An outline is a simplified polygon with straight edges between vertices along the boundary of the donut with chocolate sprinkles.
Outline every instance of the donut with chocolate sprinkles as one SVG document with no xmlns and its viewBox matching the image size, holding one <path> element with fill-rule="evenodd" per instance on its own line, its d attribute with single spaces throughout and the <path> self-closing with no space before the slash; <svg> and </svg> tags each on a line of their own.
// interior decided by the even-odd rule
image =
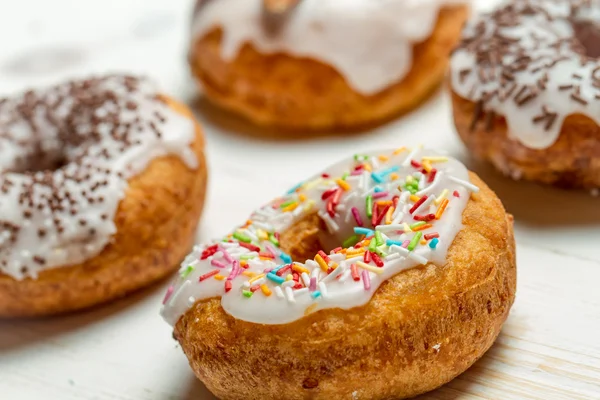
<svg viewBox="0 0 600 400">
<path fill-rule="evenodd" d="M 108 75 L 62 83 L 52 87 L 27 91 L 14 97 L 0 99 L 0 256 L 0 317 L 19 317 L 49 315 L 85 308 L 117 298 L 151 283 L 172 272 L 189 249 L 203 205 L 206 183 L 206 171 L 203 134 L 186 107 L 159 92 L 147 78 L 121 75 Z"/>
<path fill-rule="evenodd" d="M 600 187 L 600 39 L 600 0 L 511 0 L 503 3 L 497 8 L 470 21 L 464 29 L 461 42 L 452 55 L 450 80 L 455 125 L 461 138 L 475 156 L 490 162 L 500 171 L 514 179 L 523 179 L 564 187 L 594 190 Z"/>
</svg>

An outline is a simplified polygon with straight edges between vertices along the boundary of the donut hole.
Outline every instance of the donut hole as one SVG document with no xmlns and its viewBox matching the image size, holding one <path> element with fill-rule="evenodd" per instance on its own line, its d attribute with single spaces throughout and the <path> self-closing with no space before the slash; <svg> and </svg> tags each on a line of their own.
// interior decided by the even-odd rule
<svg viewBox="0 0 600 400">
<path fill-rule="evenodd" d="M 280 237 L 280 245 L 283 251 L 290 255 L 294 262 L 303 262 L 308 259 L 312 259 L 319 250 L 323 250 L 327 253 L 334 248 L 342 244 L 336 244 L 336 239 L 327 234 L 327 227 L 321 218 L 316 214 L 311 214 L 294 223 L 290 228 L 282 233 Z"/>
<path fill-rule="evenodd" d="M 572 20 L 571 25 L 574 33 L 574 37 L 578 44 L 577 49 L 582 55 L 594 59 L 600 59 L 600 25 L 593 21 L 587 20 Z"/>
</svg>

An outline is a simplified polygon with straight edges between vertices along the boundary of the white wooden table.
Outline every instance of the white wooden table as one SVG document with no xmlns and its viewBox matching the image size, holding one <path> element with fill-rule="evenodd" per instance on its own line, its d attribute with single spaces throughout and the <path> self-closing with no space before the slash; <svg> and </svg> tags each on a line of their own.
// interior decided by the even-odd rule
<svg viewBox="0 0 600 400">
<path fill-rule="evenodd" d="M 205 123 L 211 176 L 208 199 L 198 235 L 200 241 L 219 236 L 246 219 L 252 209 L 287 189 L 293 183 L 337 159 L 363 149 L 427 143 L 446 149 L 475 169 L 502 199 L 507 209 L 515 215 L 518 250 L 518 288 L 516 304 L 496 344 L 474 367 L 444 387 L 421 398 L 428 399 L 600 399 L 600 200 L 585 193 L 568 192 L 507 180 L 485 166 L 472 163 L 452 129 L 448 96 L 441 91 L 417 111 L 381 128 L 359 134 L 281 139 L 261 137 L 254 129 L 198 100 L 185 63 L 187 29 L 191 4 L 186 0 L 51 0 L 22 0 L 2 3 L 0 15 L 0 92 L 9 93 L 26 87 L 51 83 L 67 77 L 116 70 L 146 73 L 155 77 L 169 93 L 200 106 L 199 118 Z M 157 314 L 166 283 L 162 283 L 114 304 L 70 316 L 41 320 L 0 322 L 0 400 L 78 399 L 123 400 L 214 399 L 190 371 L 185 357 L 171 337 L 171 329 Z"/>
</svg>

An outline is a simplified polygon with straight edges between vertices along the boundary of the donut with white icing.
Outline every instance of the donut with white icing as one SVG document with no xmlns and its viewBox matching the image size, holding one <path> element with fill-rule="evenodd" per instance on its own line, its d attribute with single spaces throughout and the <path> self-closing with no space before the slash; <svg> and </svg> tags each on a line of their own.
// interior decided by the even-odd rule
<svg viewBox="0 0 600 400">
<path fill-rule="evenodd" d="M 189 58 L 193 73 L 200 83 L 206 96 L 215 103 L 262 125 L 299 129 L 355 128 L 380 122 L 417 106 L 434 90 L 443 79 L 450 51 L 458 39 L 462 25 L 467 17 L 469 0 L 286 0 L 280 1 L 258 0 L 200 0 L 194 13 Z M 278 6 L 290 4 L 286 12 L 269 11 L 269 2 Z"/>
<path fill-rule="evenodd" d="M 246 223 L 221 239 L 197 247 L 182 263 L 178 278 L 167 291 L 161 313 L 170 324 L 197 377 L 220 399 L 264 398 L 311 399 L 354 398 L 376 399 L 409 397 L 433 389 L 464 371 L 491 346 L 514 301 L 516 273 L 511 217 L 507 215 L 495 194 L 456 160 L 431 150 L 418 148 L 358 154 L 291 188 L 287 193 L 255 211 Z"/>
<path fill-rule="evenodd" d="M 505 2 L 496 9 L 469 22 L 464 31 L 461 43 L 451 58 L 451 83 L 456 127 L 462 139 L 475 155 L 490 162 L 503 173 L 515 179 L 524 179 L 566 187 L 577 187 L 595 190 L 600 187 L 600 50 L 600 1 L 538 0 L 518 0 Z"/>
<path fill-rule="evenodd" d="M 0 99 L 0 249 L 0 317 L 32 316 L 53 314 L 84 308 L 119 297 L 163 277 L 174 269 L 189 250 L 203 203 L 206 180 L 203 135 L 186 107 L 163 95 L 147 79 L 129 76 L 111 75 L 68 82 L 44 89 L 31 90 L 13 97 Z"/>
</svg>

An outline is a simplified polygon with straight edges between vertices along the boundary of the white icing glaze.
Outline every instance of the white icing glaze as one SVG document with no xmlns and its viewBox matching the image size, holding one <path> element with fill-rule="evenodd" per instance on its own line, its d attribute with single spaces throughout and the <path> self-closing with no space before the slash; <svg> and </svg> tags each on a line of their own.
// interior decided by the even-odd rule
<svg viewBox="0 0 600 400">
<path fill-rule="evenodd" d="M 572 10 L 576 21 L 600 21 L 600 0 L 591 0 L 589 7 L 576 1 L 560 0 L 528 0 L 506 2 L 494 12 L 477 17 L 467 25 L 463 34 L 463 44 L 453 55 L 451 61 L 451 80 L 453 90 L 462 97 L 471 101 L 484 101 L 483 109 L 503 115 L 506 119 L 510 135 L 527 147 L 543 150 L 557 141 L 564 119 L 570 114 L 585 114 L 600 124 L 600 85 L 599 61 L 590 59 L 584 60 L 572 41 L 574 30 L 570 20 Z M 525 69 L 510 71 L 513 79 L 502 79 L 502 72 L 511 69 L 524 54 L 532 58 Z M 498 51 L 498 34 L 516 41 L 504 51 Z M 495 61 L 488 64 L 478 61 L 476 53 L 487 53 L 490 58 L 496 57 Z M 517 18 L 503 18 L 504 23 L 499 23 L 497 16 L 508 11 L 513 9 Z M 532 93 L 537 94 L 523 104 L 517 104 Z M 537 8 L 534 12 L 526 14 L 522 11 L 532 7 Z M 572 96 L 582 98 L 583 102 Z M 555 63 L 556 59 L 565 57 Z M 523 87 L 527 88 L 519 94 Z"/>
<path fill-rule="evenodd" d="M 223 309 L 237 319 L 261 324 L 284 324 L 302 318 L 308 310 L 313 311 L 330 308 L 348 309 L 366 304 L 381 283 L 403 270 L 430 262 L 441 265 L 445 263 L 447 250 L 462 226 L 462 213 L 469 199 L 469 191 L 479 190 L 470 183 L 467 169 L 455 159 L 435 159 L 440 153 L 417 148 L 412 151 L 387 151 L 368 154 L 366 161 L 345 160 L 324 170 L 329 177 L 318 175 L 293 188 L 286 195 L 255 211 L 250 218 L 251 224 L 240 228 L 226 238 L 231 242 L 216 241 L 211 245 L 197 246 L 181 265 L 180 276 L 168 291 L 160 314 L 172 325 L 197 301 L 220 296 Z M 358 213 L 364 226 L 382 233 L 381 240 L 374 251 L 380 254 L 383 266 L 377 266 L 373 258 L 366 268 L 357 261 L 365 261 L 364 255 L 329 253 L 330 263 L 326 272 L 314 259 L 302 263 L 294 262 L 278 248 L 277 235 L 307 216 L 316 213 L 324 220 L 330 231 L 319 233 L 319 242 L 327 248 L 337 247 L 354 234 L 358 222 L 352 214 L 353 210 Z M 367 196 L 380 197 L 372 201 L 390 202 L 398 197 L 398 206 L 382 219 L 374 229 L 366 212 Z M 437 212 L 444 203 L 444 199 L 448 200 L 447 207 L 440 219 L 429 222 L 432 226 L 416 233 L 409 228 L 422 216 Z M 298 274 L 298 281 L 275 282 L 268 271 L 280 266 L 289 270 L 290 264 L 293 269 L 282 274 L 282 280 L 295 269 Z M 418 243 L 410 252 L 406 243 L 416 236 L 434 233 L 440 233 L 436 249 L 429 246 L 435 238 L 424 244 Z M 411 160 L 424 161 L 425 157 L 435 157 L 429 166 L 435 169 L 433 182 L 428 182 L 431 175 L 418 172 L 422 167 L 411 166 Z M 371 165 L 373 173 L 363 170 L 347 176 L 344 181 L 351 187 L 343 189 L 336 177 L 342 177 L 361 163 Z M 416 196 L 429 197 L 417 208 L 405 184 L 413 179 Z M 329 191 L 337 191 L 340 197 L 330 216 L 327 205 L 338 195 L 333 194 L 323 200 L 322 195 Z M 356 281 L 352 273 L 353 264 L 361 277 Z M 240 240 L 251 240 L 251 245 L 240 246 Z M 252 286 L 257 290 L 248 298 L 243 294 L 250 295 Z M 262 284 L 266 285 L 270 294 L 263 292 Z M 273 259 L 259 257 L 271 253 Z M 256 281 L 248 282 L 254 273 Z M 365 283 L 365 277 L 370 281 L 370 288 Z M 226 291 L 226 285 L 231 285 L 231 290 Z M 239 267 L 245 262 L 247 269 Z"/>
<path fill-rule="evenodd" d="M 427 39 L 431 34 L 436 23 L 439 10 L 445 5 L 470 2 L 470 0 L 302 0 L 277 34 L 270 34 L 264 28 L 262 20 L 262 0 L 219 0 L 205 2 L 194 17 L 192 35 L 194 40 L 218 26 L 223 27 L 222 56 L 228 60 L 233 60 L 244 43 L 251 42 L 258 50 L 266 53 L 283 52 L 296 56 L 312 58 L 332 66 L 345 77 L 349 85 L 362 94 L 369 95 L 383 90 L 392 84 L 401 81 L 411 69 L 413 45 Z"/>
<path fill-rule="evenodd" d="M 129 179 L 143 171 L 152 159 L 169 154 L 177 154 L 191 168 L 197 168 L 196 156 L 189 146 L 195 138 L 193 122 L 177 113 L 156 98 L 158 93 L 151 82 L 133 77 L 108 76 L 103 78 L 71 82 L 0 101 L 0 266 L 0 271 L 17 279 L 36 276 L 42 270 L 79 263 L 96 255 L 108 244 L 116 229 L 113 219 L 119 204 L 126 194 Z M 30 165 L 40 161 L 45 164 L 36 169 L 45 170 L 50 165 L 65 161 L 65 165 L 53 171 L 28 172 Z M 112 99 L 105 98 L 108 92 Z"/>
</svg>

